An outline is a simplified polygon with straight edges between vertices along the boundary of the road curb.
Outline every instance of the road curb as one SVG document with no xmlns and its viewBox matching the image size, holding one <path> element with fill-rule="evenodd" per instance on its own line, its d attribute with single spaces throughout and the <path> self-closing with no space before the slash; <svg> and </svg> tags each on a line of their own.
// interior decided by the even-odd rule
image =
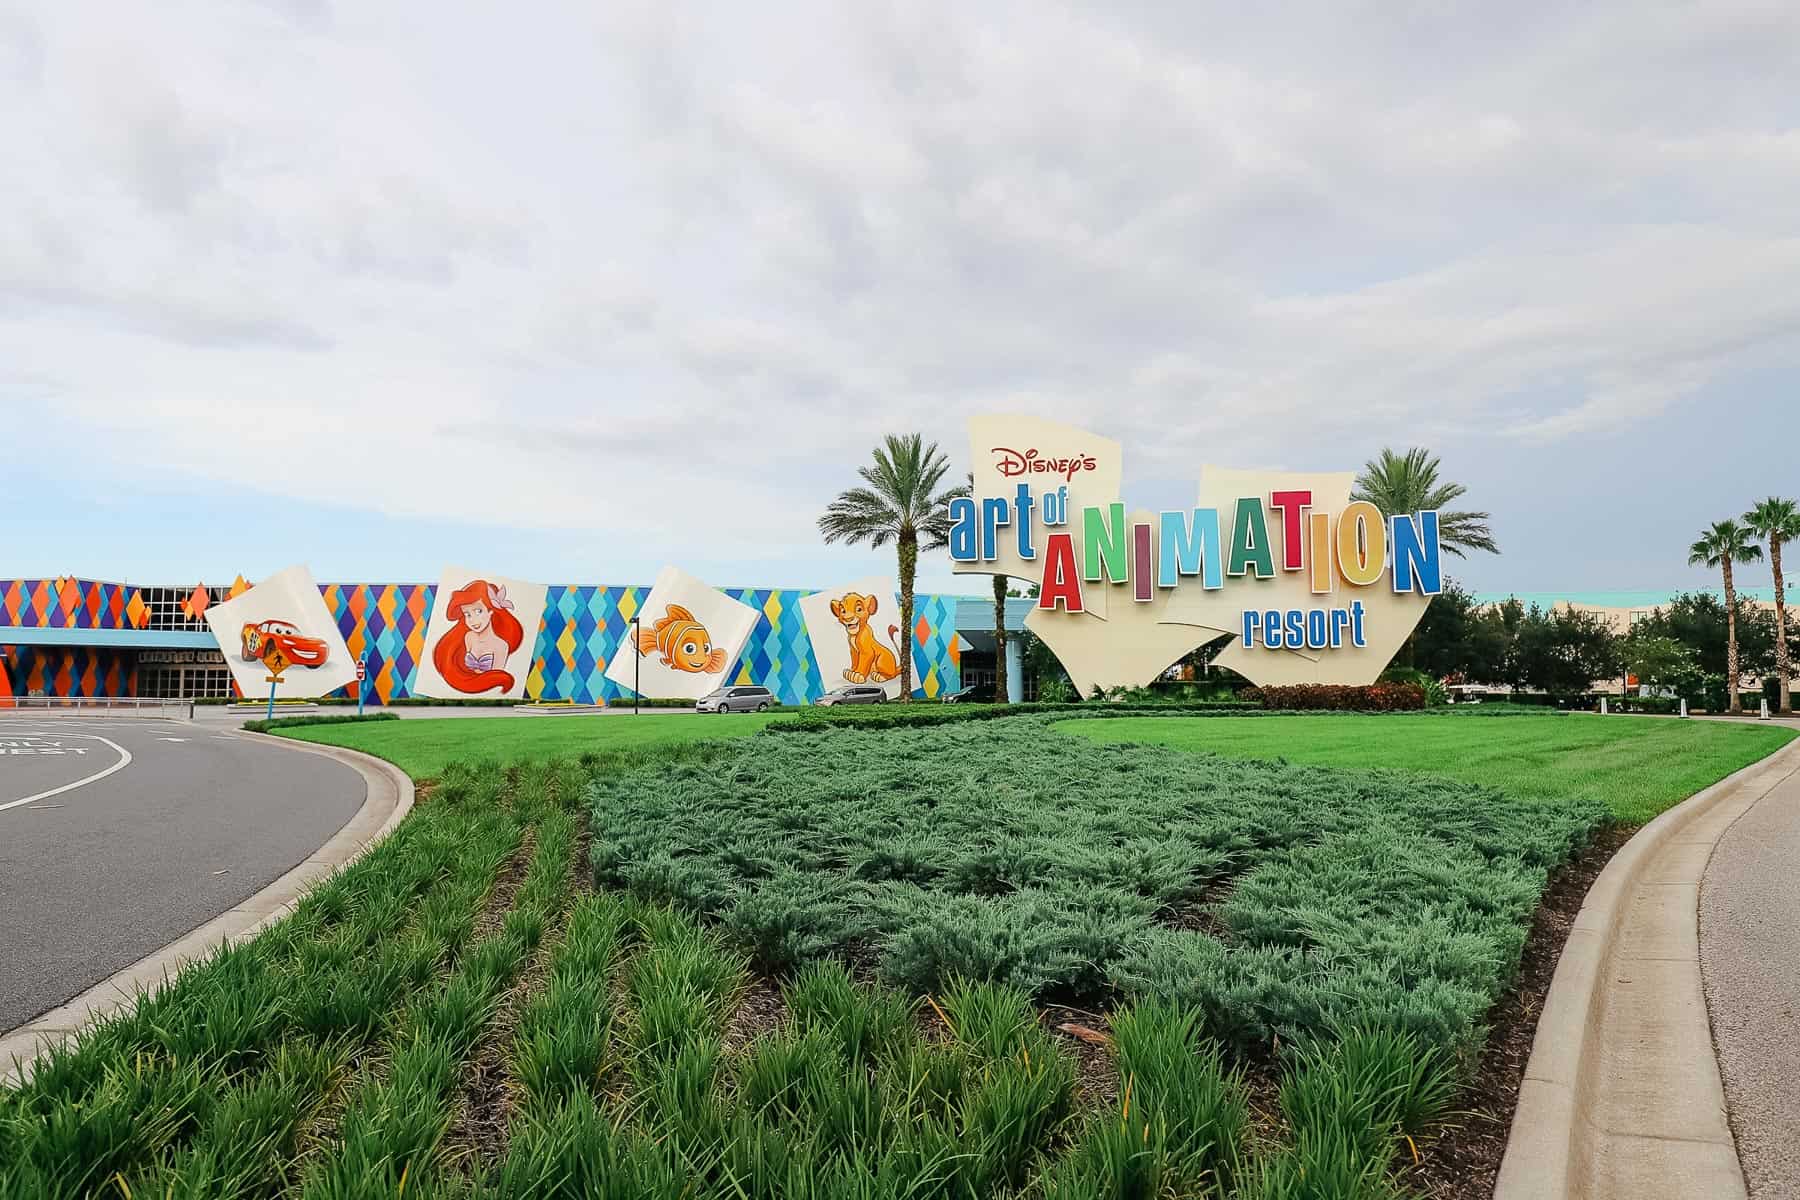
<svg viewBox="0 0 1800 1200">
<path fill-rule="evenodd" d="M 365 799 L 357 813 L 315 852 L 259 892 L 44 1014 L 0 1036 L 0 1084 L 13 1085 L 28 1078 L 34 1062 L 44 1050 L 135 1002 L 139 992 L 156 992 L 189 963 L 206 957 L 223 944 L 246 941 L 287 914 L 314 884 L 356 861 L 397 826 L 414 805 L 412 779 L 392 764 L 363 752 L 244 731 L 235 736 L 272 742 L 291 750 L 331 757 L 354 768 L 365 780 Z"/>
<path fill-rule="evenodd" d="M 1698 887 L 1714 845 L 1731 825 L 1800 764 L 1800 741 L 1794 741 L 1654 818 L 1617 852 L 1590 887 L 1563 949 L 1539 1020 L 1494 1194 L 1495 1200 L 1655 1200 L 1660 1197 L 1743 1198 L 1747 1191 L 1729 1125 L 1699 970 Z"/>
</svg>

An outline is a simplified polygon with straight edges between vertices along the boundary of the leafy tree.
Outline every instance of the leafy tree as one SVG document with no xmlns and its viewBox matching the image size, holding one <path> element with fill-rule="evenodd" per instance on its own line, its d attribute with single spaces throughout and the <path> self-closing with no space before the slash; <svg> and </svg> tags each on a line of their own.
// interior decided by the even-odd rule
<svg viewBox="0 0 1800 1200">
<path fill-rule="evenodd" d="M 1356 482 L 1351 499 L 1372 502 L 1386 517 L 1435 509 L 1439 514 L 1439 536 L 1443 549 L 1462 558 L 1466 549 L 1500 553 L 1489 526 L 1489 512 L 1450 510 L 1446 507 L 1466 494 L 1467 488 L 1455 482 L 1439 482 L 1440 460 L 1423 448 L 1415 447 L 1400 455 L 1385 447 L 1378 458 L 1366 463 Z"/>
<path fill-rule="evenodd" d="M 949 501 L 968 492 L 960 486 L 939 491 L 950 464 L 935 442 L 927 445 L 920 435 L 888 435 L 873 452 L 872 463 L 857 470 L 865 485 L 841 492 L 817 522 L 826 544 L 845 542 L 879 548 L 891 542 L 896 545 L 901 608 L 898 647 L 902 697 L 912 698 L 912 666 L 911 655 L 916 569 L 920 549 L 933 550 L 946 546 L 950 528 Z"/>
<path fill-rule="evenodd" d="M 1446 580 L 1442 593 L 1432 599 L 1410 639 L 1413 665 L 1437 679 L 1456 677 L 1483 683 L 1503 681 L 1508 640 L 1494 616 L 1493 607 L 1480 604 L 1472 593 L 1453 580 Z"/>
<path fill-rule="evenodd" d="M 1729 519 L 1715 523 L 1691 545 L 1688 558 L 1689 565 L 1704 565 L 1721 569 L 1727 614 L 1727 662 L 1728 712 L 1742 712 L 1740 696 L 1741 677 L 1738 653 L 1736 621 L 1737 601 L 1733 572 L 1734 564 L 1745 564 L 1762 559 L 1762 550 L 1751 538 L 1750 530 L 1735 520 Z"/>
<path fill-rule="evenodd" d="M 1641 625 L 1620 642 L 1620 660 L 1626 671 L 1645 685 L 1655 688 L 1675 686 L 1678 681 L 1698 680 L 1700 674 L 1694 649 L 1675 639 L 1646 631 Z"/>
<path fill-rule="evenodd" d="M 1728 620 L 1726 607 L 1716 594 L 1708 592 L 1678 593 L 1668 605 L 1657 608 L 1633 627 L 1633 635 L 1670 637 L 1694 650 L 1701 671 L 1723 679 L 1727 674 Z M 1740 667 L 1746 674 L 1762 674 L 1774 669 L 1774 620 L 1770 612 L 1740 598 L 1734 615 Z M 1790 620 L 1790 637 L 1794 626 Z"/>
<path fill-rule="evenodd" d="M 1786 613 L 1782 559 L 1782 547 L 1785 542 L 1800 539 L 1800 507 L 1793 500 L 1768 497 L 1743 515 L 1743 524 L 1755 535 L 1767 542 L 1774 585 L 1775 613 L 1775 671 L 1778 683 L 1778 709 L 1784 713 L 1791 711 L 1791 661 L 1786 633 Z"/>
<path fill-rule="evenodd" d="M 1515 685 L 1535 687 L 1557 696 L 1587 691 L 1595 680 L 1611 678 L 1619 672 L 1618 640 L 1602 617 L 1570 608 L 1545 612 L 1535 605 L 1521 613 L 1516 599 L 1503 606 L 1502 624 L 1512 632 L 1509 674 Z"/>
</svg>

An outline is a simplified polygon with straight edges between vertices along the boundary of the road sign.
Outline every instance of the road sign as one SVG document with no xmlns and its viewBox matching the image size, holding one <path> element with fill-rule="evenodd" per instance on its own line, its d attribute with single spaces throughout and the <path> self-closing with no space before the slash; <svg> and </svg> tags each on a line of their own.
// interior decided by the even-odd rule
<svg viewBox="0 0 1800 1200">
<path fill-rule="evenodd" d="M 272 682 L 278 681 L 281 674 L 287 667 L 291 665 L 292 661 L 277 642 L 271 641 L 267 642 L 261 660 L 273 677 Z"/>
<path fill-rule="evenodd" d="M 356 665 L 356 678 L 358 682 L 364 681 L 366 677 L 366 665 L 365 661 L 359 659 Z"/>
</svg>

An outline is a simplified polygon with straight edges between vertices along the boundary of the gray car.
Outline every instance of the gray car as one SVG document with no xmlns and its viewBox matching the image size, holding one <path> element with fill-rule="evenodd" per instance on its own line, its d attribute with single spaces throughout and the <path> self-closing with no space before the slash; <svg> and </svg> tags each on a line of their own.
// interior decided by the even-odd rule
<svg viewBox="0 0 1800 1200">
<path fill-rule="evenodd" d="M 832 706 L 844 704 L 861 704 L 884 703 L 888 700 L 885 690 L 877 686 L 849 685 L 832 690 L 819 697 L 814 703 L 821 706 Z"/>
<path fill-rule="evenodd" d="M 697 701 L 695 707 L 697 712 L 729 712 L 764 711 L 772 707 L 775 701 L 769 688 L 755 686 L 734 686 L 718 689 Z"/>
</svg>

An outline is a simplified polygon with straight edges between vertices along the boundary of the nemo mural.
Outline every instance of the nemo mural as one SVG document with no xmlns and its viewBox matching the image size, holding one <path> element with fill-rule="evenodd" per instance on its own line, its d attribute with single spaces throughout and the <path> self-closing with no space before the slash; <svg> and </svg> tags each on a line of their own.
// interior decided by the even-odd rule
<svg viewBox="0 0 1800 1200">
<path fill-rule="evenodd" d="M 698 699 L 730 681 L 730 675 L 762 613 L 672 565 L 663 567 L 649 593 L 634 610 L 632 646 L 636 654 L 615 654 L 606 666 L 605 679 L 650 698 Z"/>
<path fill-rule="evenodd" d="M 642 655 L 659 654 L 663 664 L 675 670 L 709 674 L 721 674 L 728 662 L 724 651 L 713 646 L 708 632 L 684 606 L 672 604 L 667 606 L 665 615 L 649 629 L 639 634 L 638 649 Z"/>
</svg>

